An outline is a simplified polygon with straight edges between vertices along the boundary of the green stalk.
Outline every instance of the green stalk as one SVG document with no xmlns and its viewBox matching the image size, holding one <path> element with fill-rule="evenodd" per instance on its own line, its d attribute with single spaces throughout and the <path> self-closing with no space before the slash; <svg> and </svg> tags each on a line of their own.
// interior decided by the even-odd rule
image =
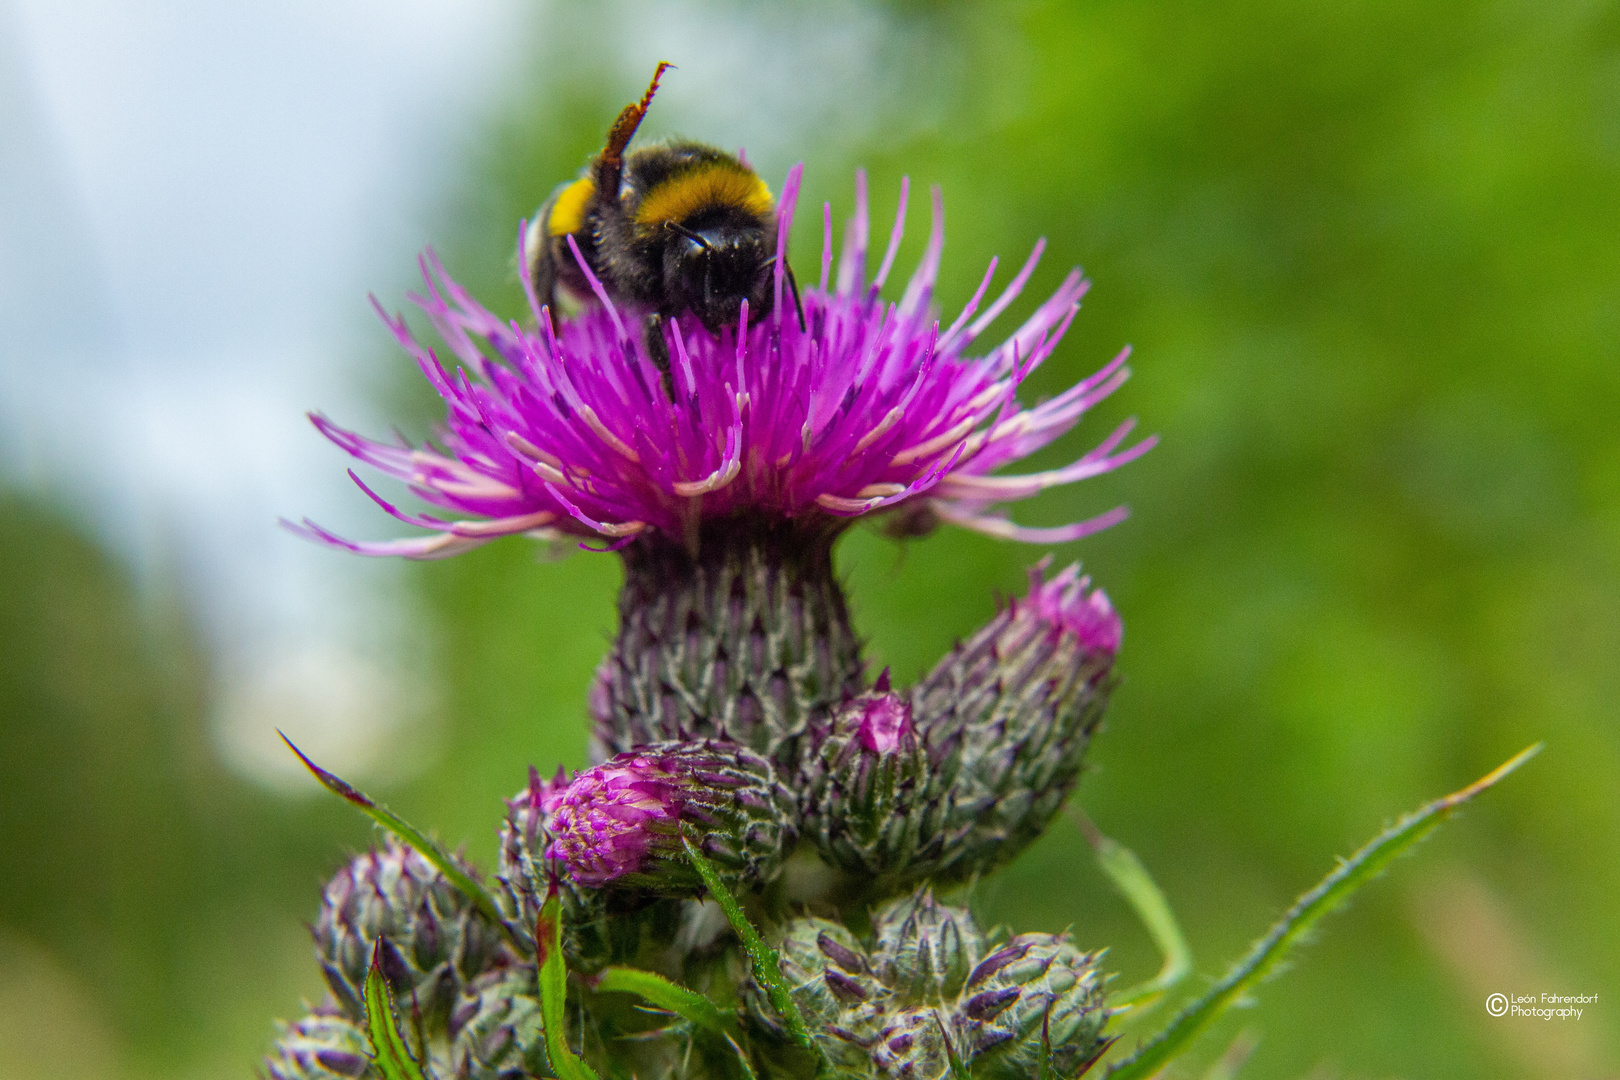
<svg viewBox="0 0 1620 1080">
<path fill-rule="evenodd" d="M 1355 891 L 1381 873 L 1395 857 L 1408 849 L 1447 819 L 1455 810 L 1515 771 L 1542 748 L 1536 743 L 1468 787 L 1431 802 L 1401 819 L 1342 863 L 1312 890 L 1300 897 L 1293 906 L 1228 974 L 1128 1057 L 1110 1068 L 1108 1080 L 1144 1080 L 1155 1076 L 1234 1002 L 1242 998 L 1266 977 L 1322 916 L 1344 903 Z"/>
</svg>

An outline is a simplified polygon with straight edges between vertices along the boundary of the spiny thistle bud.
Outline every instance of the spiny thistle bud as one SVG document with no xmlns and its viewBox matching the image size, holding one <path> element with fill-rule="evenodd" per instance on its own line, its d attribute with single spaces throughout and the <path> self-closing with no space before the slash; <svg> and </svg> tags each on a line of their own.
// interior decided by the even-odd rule
<svg viewBox="0 0 1620 1080">
<path fill-rule="evenodd" d="M 1021 934 L 977 964 L 962 991 L 957 1017 L 962 1040 L 975 1056 L 975 1074 L 989 1080 L 1024 1080 L 1037 1073 L 1042 1053 L 1043 1027 L 1052 1052 L 1052 1066 L 1057 1076 L 1076 1077 L 1107 1048 L 1101 1033 L 1110 1013 L 1103 1003 L 1104 978 L 1095 969 L 1100 953 L 1083 953 L 1070 946 L 1065 935 Z"/>
<path fill-rule="evenodd" d="M 789 982 L 791 994 L 824 1055 L 841 1071 L 861 1075 L 870 1075 L 870 1051 L 883 1027 L 893 994 L 872 972 L 864 947 L 841 924 L 814 917 L 802 917 L 788 924 L 778 949 L 782 972 Z M 751 981 L 745 985 L 745 999 L 752 1018 L 779 1035 L 786 1031 L 764 994 Z"/>
<path fill-rule="evenodd" d="M 497 902 L 525 955 L 534 955 L 533 929 L 548 889 L 546 851 L 553 839 L 548 826 L 551 813 L 569 780 L 561 768 L 553 780 L 545 782 L 531 766 L 529 784 L 507 801 L 507 814 L 500 831 Z M 563 914 L 563 946 L 570 969 L 592 973 L 611 961 L 612 953 L 605 898 L 598 890 L 582 888 L 567 879 L 558 882 Z"/>
<path fill-rule="evenodd" d="M 881 876 L 903 870 L 916 857 L 921 835 L 938 831 L 924 819 L 935 806 L 923 799 L 929 762 L 912 723 L 911 701 L 889 690 L 888 671 L 883 672 L 873 690 L 856 698 L 838 710 L 808 769 L 805 830 L 829 863 L 854 873 Z"/>
<path fill-rule="evenodd" d="M 340 1008 L 354 1021 L 363 1016 L 362 991 L 375 947 L 393 992 L 404 1002 L 414 1001 L 430 1029 L 441 1024 L 465 983 L 487 967 L 499 946 L 499 931 L 474 909 L 471 902 L 418 852 L 390 835 L 380 848 L 353 858 L 325 887 L 321 911 L 312 931 L 326 980 Z"/>
<path fill-rule="evenodd" d="M 536 969 L 531 965 L 519 965 L 489 971 L 470 984 L 453 1012 L 450 1021 L 451 1059 L 455 1080 L 521 1080 L 530 1076 L 553 1077 L 545 1055 L 543 1026 L 538 995 Z"/>
<path fill-rule="evenodd" d="M 994 949 L 966 910 L 939 903 L 925 887 L 875 913 L 872 946 L 867 948 L 839 924 L 811 917 L 794 920 L 784 930 L 779 949 L 784 977 L 820 1048 L 840 1071 L 862 1077 L 932 1080 L 950 1071 L 945 1040 L 976 1077 L 1023 1080 L 1036 1074 L 1044 1024 L 1058 1076 L 1074 1077 L 1106 1047 L 1100 1035 L 1109 1013 L 1102 1003 L 1102 979 L 1095 970 L 1096 955 L 1077 952 L 1062 936 L 1027 934 Z M 762 992 L 750 983 L 743 994 L 750 1019 L 778 1035 L 784 1028 Z"/>
<path fill-rule="evenodd" d="M 650 744 L 583 771 L 555 799 L 548 826 L 553 838 L 546 856 L 559 861 L 572 881 L 584 887 L 636 888 L 665 895 L 696 894 L 702 883 L 683 852 L 682 835 L 690 837 L 721 872 L 748 885 L 770 880 L 779 871 L 785 851 L 797 837 L 797 813 L 792 794 L 779 782 L 772 766 L 761 756 L 730 742 L 706 741 Z"/>
<path fill-rule="evenodd" d="M 1100 722 L 1112 686 L 1111 671 L 1123 629 L 1106 596 L 1073 566 L 1044 582 L 1045 561 L 1030 571 L 1030 595 L 1016 602 L 938 664 L 913 692 L 914 712 L 931 763 L 926 800 L 936 806 L 925 820 L 937 824 L 935 834 L 922 837 L 922 852 L 909 868 L 913 877 L 954 880 L 985 871 L 1009 860 L 1042 833 L 1076 783 L 1090 737 Z"/>
<path fill-rule="evenodd" d="M 362 1029 L 333 1006 L 324 1006 L 295 1023 L 282 1025 L 274 1050 L 265 1060 L 265 1069 L 270 1080 L 380 1080 L 380 1076 L 371 1065 L 370 1046 Z"/>
<path fill-rule="evenodd" d="M 910 895 L 894 901 L 878 911 L 873 918 L 875 943 L 872 961 L 883 980 L 908 1002 L 948 1000 L 959 992 L 967 976 L 986 949 L 986 941 L 968 910 L 937 903 L 930 888 L 924 887 Z"/>
</svg>

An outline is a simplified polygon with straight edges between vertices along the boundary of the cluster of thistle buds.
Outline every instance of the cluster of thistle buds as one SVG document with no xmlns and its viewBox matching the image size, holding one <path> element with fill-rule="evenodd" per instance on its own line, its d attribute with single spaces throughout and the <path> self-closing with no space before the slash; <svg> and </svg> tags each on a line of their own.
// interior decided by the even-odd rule
<svg viewBox="0 0 1620 1080">
<path fill-rule="evenodd" d="M 1068 467 L 1017 476 L 998 471 L 1063 434 L 1126 377 L 1122 357 L 1072 389 L 1030 409 L 1017 404 L 1018 385 L 1053 352 L 1086 287 L 1076 272 L 1000 346 L 973 358 L 966 351 L 1030 278 L 1034 259 L 981 315 L 986 283 L 944 331 L 931 301 L 944 236 L 937 192 L 930 248 L 897 304 L 879 298 L 901 229 L 875 280 L 867 281 L 865 180 L 834 278 L 829 211 L 821 282 L 760 318 L 712 333 L 688 318 L 665 322 L 675 366 L 668 393 L 629 312 L 607 301 L 563 321 L 537 309 L 532 329 L 486 312 L 428 259 L 422 308 L 461 364 L 453 375 L 394 318 L 389 323 L 449 405 L 436 449 L 372 442 L 317 417 L 318 427 L 357 458 L 403 480 L 427 501 L 476 520 L 389 512 L 432 535 L 368 545 L 302 525 L 313 539 L 360 553 L 439 557 L 512 533 L 576 538 L 615 550 L 625 565 L 617 636 L 588 697 L 593 765 L 545 780 L 536 769 L 508 804 L 493 881 L 435 846 L 423 853 L 394 838 L 350 861 L 327 886 L 313 933 L 330 996 L 284 1030 L 265 1066 L 275 1080 L 395 1077 L 377 1026 L 400 1031 L 413 1075 L 474 1080 L 527 1077 L 801 1078 L 832 1074 L 875 1080 L 1075 1078 L 1107 1049 L 1109 1012 L 1098 954 L 1058 936 L 982 929 L 966 906 L 967 886 L 1016 857 L 1048 827 L 1075 786 L 1113 685 L 1121 620 L 1078 568 L 1032 570 L 1030 587 L 910 686 L 868 670 L 833 563 L 834 541 L 857 518 L 884 514 L 909 536 L 945 521 L 1026 542 L 1071 540 L 1119 520 L 1119 511 L 1057 529 L 1017 526 L 995 507 L 1124 464 L 1152 442 L 1121 449 L 1128 424 Z M 799 178 L 793 171 L 778 212 L 784 249 Z"/>
</svg>

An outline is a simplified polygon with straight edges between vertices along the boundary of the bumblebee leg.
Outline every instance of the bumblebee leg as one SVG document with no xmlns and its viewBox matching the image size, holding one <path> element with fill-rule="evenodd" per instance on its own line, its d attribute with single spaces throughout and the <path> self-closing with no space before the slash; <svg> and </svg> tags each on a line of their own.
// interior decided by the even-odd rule
<svg viewBox="0 0 1620 1080">
<path fill-rule="evenodd" d="M 661 383 L 667 397 L 672 403 L 676 401 L 672 372 L 672 364 L 667 342 L 663 332 L 663 320 L 660 314 L 655 313 L 648 316 L 645 323 L 645 342 L 649 357 L 660 373 Z"/>
<path fill-rule="evenodd" d="M 784 262 L 783 266 L 786 279 L 790 289 L 795 306 L 798 322 L 801 332 L 807 329 L 806 318 L 799 289 L 796 283 L 796 279 L 790 266 Z"/>
</svg>

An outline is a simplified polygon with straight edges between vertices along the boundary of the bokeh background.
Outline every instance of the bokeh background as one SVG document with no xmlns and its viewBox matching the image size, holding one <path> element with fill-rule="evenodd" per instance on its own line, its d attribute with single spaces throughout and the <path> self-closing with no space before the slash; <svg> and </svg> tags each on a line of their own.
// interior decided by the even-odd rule
<svg viewBox="0 0 1620 1080">
<path fill-rule="evenodd" d="M 301 545 L 273 521 L 307 513 L 354 535 L 391 533 L 301 416 L 313 407 L 371 431 L 427 432 L 435 406 L 367 309 L 367 289 L 398 309 L 426 243 L 498 311 L 520 310 L 511 258 L 518 221 L 581 164 L 660 58 L 677 62 L 644 130 L 743 146 L 772 182 L 806 160 L 808 200 L 850 213 L 852 169 L 868 167 L 881 221 L 903 176 L 944 187 L 949 231 L 941 300 L 960 306 L 993 254 L 1017 262 L 1038 235 L 1051 243 L 1021 316 L 1076 263 L 1096 282 L 1083 313 L 1029 393 L 1053 394 L 1131 343 L 1137 377 L 1049 456 L 1075 456 L 1128 414 L 1164 439 L 1143 461 L 1020 511 L 1042 525 L 1130 503 L 1128 523 L 1055 553 L 1082 560 L 1124 614 L 1123 682 L 1078 798 L 1095 821 L 1143 856 L 1184 921 L 1203 986 L 1329 867 L 1394 817 L 1542 739 L 1546 751 L 1332 919 L 1295 965 L 1207 1038 L 1180 1076 L 1193 1076 L 1245 1027 L 1259 1036 L 1246 1078 L 1620 1076 L 1620 7 L 1576 2 L 1289 4 L 547 4 L 156 4 L 0 2 L 0 1078 L 250 1076 L 278 1017 L 320 992 L 304 932 L 324 876 L 369 838 L 364 822 L 288 766 L 274 726 L 487 865 L 501 805 L 527 768 L 584 761 L 583 690 L 612 630 L 617 562 L 584 552 L 556 562 L 519 539 L 438 564 L 381 565 Z M 856 528 L 838 551 L 870 655 L 908 680 L 983 621 L 1043 552 L 949 531 L 901 546 Z M 987 920 L 1075 933 L 1131 982 L 1157 967 L 1152 946 L 1065 821 L 974 898 Z M 1483 999 L 1491 992 L 1599 994 L 1578 1022 L 1490 1019 Z M 902 267 L 927 229 L 915 201 Z"/>
</svg>

